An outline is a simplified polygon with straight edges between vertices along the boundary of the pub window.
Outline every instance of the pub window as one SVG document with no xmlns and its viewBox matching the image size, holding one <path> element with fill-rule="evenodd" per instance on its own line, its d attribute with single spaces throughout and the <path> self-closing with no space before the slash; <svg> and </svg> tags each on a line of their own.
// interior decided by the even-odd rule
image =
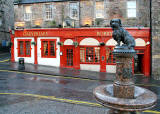
<svg viewBox="0 0 160 114">
<path fill-rule="evenodd" d="M 32 18 L 32 13 L 31 6 L 24 6 L 24 21 L 30 21 Z"/>
<path fill-rule="evenodd" d="M 127 12 L 128 18 L 132 18 L 136 17 L 136 1 L 127 1 Z"/>
<path fill-rule="evenodd" d="M 18 40 L 18 57 L 31 57 L 31 40 Z"/>
<path fill-rule="evenodd" d="M 69 6 L 70 8 L 70 18 L 75 19 L 75 20 L 78 19 L 79 14 L 79 10 L 78 3 L 74 2 L 69 4 L 71 5 Z"/>
<path fill-rule="evenodd" d="M 96 18 L 104 18 L 104 3 L 101 1 L 97 2 L 96 3 L 96 9 L 95 7 L 96 11 Z"/>
<path fill-rule="evenodd" d="M 53 18 L 53 5 L 51 4 L 45 4 L 45 19 L 48 20 L 52 20 Z"/>
<path fill-rule="evenodd" d="M 42 57 L 51 58 L 56 58 L 56 40 L 54 39 L 48 39 L 50 40 L 43 39 L 45 40 L 41 40 L 41 53 Z"/>
<path fill-rule="evenodd" d="M 100 47 L 81 47 L 80 50 L 80 62 L 83 63 L 94 63 L 92 64 L 96 63 L 99 63 L 100 61 Z"/>
<path fill-rule="evenodd" d="M 112 50 L 113 52 L 113 47 L 106 47 L 106 60 L 107 64 L 115 64 L 116 62 L 116 60 L 114 56 L 113 55 Z"/>
</svg>

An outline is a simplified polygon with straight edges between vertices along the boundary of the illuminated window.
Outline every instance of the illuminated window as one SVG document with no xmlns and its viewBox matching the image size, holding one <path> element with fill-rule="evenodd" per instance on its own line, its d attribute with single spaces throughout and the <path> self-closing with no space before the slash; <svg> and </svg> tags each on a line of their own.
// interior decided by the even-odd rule
<svg viewBox="0 0 160 114">
<path fill-rule="evenodd" d="M 41 53 L 42 57 L 51 58 L 56 58 L 56 40 L 54 39 L 49 39 L 45 40 L 47 39 L 42 39 L 41 42 Z"/>
<path fill-rule="evenodd" d="M 52 20 L 53 18 L 53 5 L 49 4 L 45 4 L 45 19 L 48 20 Z"/>
<path fill-rule="evenodd" d="M 127 4 L 127 12 L 128 18 L 131 18 L 136 17 L 136 1 L 128 1 Z"/>
<path fill-rule="evenodd" d="M 73 2 L 75 3 L 70 3 L 70 18 L 74 19 L 78 19 L 79 15 L 79 10 L 78 3 Z"/>
<path fill-rule="evenodd" d="M 113 49 L 113 47 L 106 47 L 106 60 L 107 64 L 115 64 L 116 62 L 115 58 L 112 53 Z"/>
<path fill-rule="evenodd" d="M 99 63 L 100 61 L 100 47 L 81 47 L 80 50 L 80 62 L 83 63 L 94 63 L 92 64 L 96 63 Z"/>
<path fill-rule="evenodd" d="M 30 21 L 32 18 L 32 13 L 31 6 L 24 6 L 24 21 Z"/>
<path fill-rule="evenodd" d="M 31 40 L 18 40 L 18 57 L 31 57 Z"/>
<path fill-rule="evenodd" d="M 96 11 L 96 18 L 104 18 L 104 2 L 96 2 L 96 9 L 95 7 Z"/>
</svg>

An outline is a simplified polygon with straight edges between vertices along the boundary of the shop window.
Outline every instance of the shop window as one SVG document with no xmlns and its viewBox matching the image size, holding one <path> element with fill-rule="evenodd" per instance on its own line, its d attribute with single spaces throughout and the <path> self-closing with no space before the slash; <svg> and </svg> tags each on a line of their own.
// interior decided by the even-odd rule
<svg viewBox="0 0 160 114">
<path fill-rule="evenodd" d="M 70 18 L 77 20 L 79 17 L 79 10 L 78 3 L 74 2 L 69 4 L 71 5 L 69 6 L 70 8 Z"/>
<path fill-rule="evenodd" d="M 31 57 L 31 40 L 18 40 L 18 57 Z"/>
<path fill-rule="evenodd" d="M 45 19 L 48 20 L 53 20 L 53 5 L 51 4 L 45 4 Z"/>
<path fill-rule="evenodd" d="M 31 6 L 24 6 L 24 21 L 30 21 L 32 18 L 32 13 Z"/>
<path fill-rule="evenodd" d="M 115 64 L 116 62 L 116 60 L 112 53 L 113 49 L 113 47 L 106 47 L 106 60 L 107 64 Z"/>
<path fill-rule="evenodd" d="M 95 7 L 96 11 L 96 18 L 104 18 L 104 3 L 101 1 L 97 2 L 96 3 L 96 9 Z"/>
<path fill-rule="evenodd" d="M 51 39 L 53 40 L 49 39 L 50 40 L 43 39 L 45 40 L 41 40 L 41 53 L 42 57 L 51 58 L 56 58 L 56 40 Z"/>
<path fill-rule="evenodd" d="M 136 17 L 136 1 L 127 1 L 127 12 L 128 18 L 132 18 Z"/>
<path fill-rule="evenodd" d="M 80 62 L 83 63 L 94 63 L 92 64 L 96 63 L 99 63 L 100 61 L 100 47 L 81 47 L 80 50 Z"/>
</svg>

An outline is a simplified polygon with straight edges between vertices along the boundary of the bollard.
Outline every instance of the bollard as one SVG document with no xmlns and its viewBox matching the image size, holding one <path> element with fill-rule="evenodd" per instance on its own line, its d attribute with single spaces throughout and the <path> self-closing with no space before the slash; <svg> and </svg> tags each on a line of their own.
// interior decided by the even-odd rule
<svg viewBox="0 0 160 114">
<path fill-rule="evenodd" d="M 18 70 L 24 70 L 25 68 L 24 62 L 24 58 L 19 58 L 19 61 Z"/>
</svg>

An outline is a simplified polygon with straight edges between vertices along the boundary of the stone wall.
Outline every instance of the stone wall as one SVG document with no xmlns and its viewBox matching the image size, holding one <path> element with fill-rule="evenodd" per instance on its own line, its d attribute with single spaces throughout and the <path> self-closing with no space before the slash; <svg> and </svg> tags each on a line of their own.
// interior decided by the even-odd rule
<svg viewBox="0 0 160 114">
<path fill-rule="evenodd" d="M 128 18 L 127 15 L 127 1 L 129 0 L 81 0 L 80 3 L 79 12 L 80 14 L 79 19 L 75 20 L 76 27 L 83 27 L 87 26 L 94 27 L 108 27 L 111 19 L 114 18 L 118 18 L 122 19 L 124 27 L 125 26 L 133 27 L 140 26 L 149 27 L 150 20 L 149 19 L 149 0 L 136 0 L 137 6 L 137 17 L 135 18 Z M 18 22 L 25 22 L 25 28 L 30 28 L 34 27 L 36 22 L 38 21 L 40 23 L 40 27 L 45 28 L 49 28 L 54 27 L 50 25 L 52 25 L 52 21 L 54 21 L 56 22 L 56 26 L 61 25 L 63 25 L 63 20 L 68 17 L 70 17 L 69 8 L 69 6 L 70 2 L 74 2 L 72 1 L 68 2 L 50 2 L 54 7 L 54 12 L 53 10 L 54 15 L 53 20 L 47 21 L 44 18 L 44 7 L 45 3 L 42 3 L 30 4 L 32 7 L 32 20 L 30 21 L 24 21 L 23 17 L 23 6 L 27 5 L 25 4 L 19 4 L 15 5 L 15 21 Z M 96 1 L 101 2 L 104 4 L 104 17 L 102 18 L 96 18 Z M 78 1 L 73 1 L 78 3 L 80 2 Z"/>
<path fill-rule="evenodd" d="M 160 0 L 152 0 L 152 73 L 154 77 L 160 79 L 160 7 L 159 9 L 160 4 Z"/>
<path fill-rule="evenodd" d="M 0 26 L 0 49 L 1 47 L 2 40 L 4 40 L 8 42 L 10 41 L 10 39 L 9 28 L 13 28 L 14 24 L 14 15 L 13 4 L 13 0 L 0 0 L 0 18 L 2 22 L 2 24 Z"/>
</svg>

